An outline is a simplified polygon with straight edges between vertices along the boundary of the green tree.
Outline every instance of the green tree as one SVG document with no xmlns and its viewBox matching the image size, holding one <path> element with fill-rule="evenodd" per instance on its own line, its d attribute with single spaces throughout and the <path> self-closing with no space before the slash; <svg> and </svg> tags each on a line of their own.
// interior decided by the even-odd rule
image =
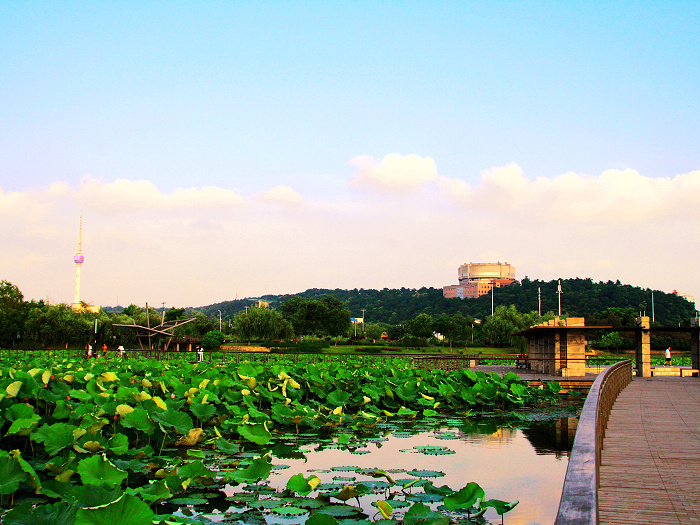
<svg viewBox="0 0 700 525">
<path fill-rule="evenodd" d="M 444 336 L 448 340 L 450 348 L 452 351 L 454 341 L 458 339 L 466 339 L 471 329 L 472 320 L 468 319 L 460 313 L 449 315 L 444 314 L 439 316 L 435 319 L 434 327 L 436 331 Z"/>
<path fill-rule="evenodd" d="M 172 307 L 165 312 L 165 321 L 173 321 L 181 319 L 185 319 L 185 308 L 177 308 Z"/>
<path fill-rule="evenodd" d="M 434 332 L 434 318 L 430 315 L 425 313 L 421 313 L 411 320 L 407 328 L 408 333 L 414 337 L 423 338 L 428 338 L 432 336 Z"/>
<path fill-rule="evenodd" d="M 625 342 L 624 338 L 617 332 L 608 332 L 601 337 L 599 344 L 604 347 L 607 348 L 613 347 L 616 352 Z"/>
<path fill-rule="evenodd" d="M 365 328 L 365 337 L 374 341 L 378 340 L 384 332 L 384 330 L 381 325 L 373 323 L 369 323 Z"/>
<path fill-rule="evenodd" d="M 514 335 L 517 333 L 541 322 L 542 318 L 535 312 L 531 312 L 527 314 L 520 313 L 513 304 L 508 307 L 500 306 L 495 309 L 494 314 L 487 319 L 483 326 L 484 332 L 490 341 L 496 346 L 513 346 L 523 349 L 525 344 L 524 337 Z"/>
<path fill-rule="evenodd" d="M 205 350 L 210 351 L 219 349 L 223 343 L 225 339 L 224 334 L 217 330 L 212 330 L 205 334 L 202 340 L 202 348 Z"/>
<path fill-rule="evenodd" d="M 323 323 L 323 330 L 328 336 L 335 337 L 335 345 L 337 346 L 338 339 L 340 335 L 347 334 L 351 326 L 351 321 L 350 312 L 347 308 L 344 303 L 333 296 L 329 295 L 322 298 L 321 302 L 325 308 Z"/>
<path fill-rule="evenodd" d="M 262 307 L 261 308 L 253 307 L 246 311 L 240 312 L 233 320 L 233 330 L 237 337 L 242 340 L 247 340 L 249 345 L 252 339 L 267 341 L 278 339 L 284 339 L 290 337 L 293 333 L 293 329 L 290 323 L 277 311 L 273 309 Z"/>
<path fill-rule="evenodd" d="M 292 324 L 296 336 L 311 335 L 314 342 L 317 333 L 323 333 L 325 325 L 324 325 L 327 312 L 327 308 L 321 300 L 305 299 L 299 296 L 295 296 L 280 305 L 279 309 L 283 316 Z"/>
<path fill-rule="evenodd" d="M 24 331 L 24 327 L 28 311 L 27 304 L 23 301 L 24 297 L 17 286 L 3 279 L 0 283 L 0 347 L 10 347 L 15 345 L 20 339 Z"/>
</svg>

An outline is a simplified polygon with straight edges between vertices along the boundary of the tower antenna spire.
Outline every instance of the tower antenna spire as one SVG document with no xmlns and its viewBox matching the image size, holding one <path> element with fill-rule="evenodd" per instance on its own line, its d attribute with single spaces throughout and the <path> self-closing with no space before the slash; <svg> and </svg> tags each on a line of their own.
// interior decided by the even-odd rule
<svg viewBox="0 0 700 525">
<path fill-rule="evenodd" d="M 73 308 L 80 308 L 80 282 L 81 266 L 84 261 L 84 257 L 81 250 L 82 224 L 82 210 L 80 216 L 79 229 L 78 246 L 78 250 L 74 257 L 74 261 L 76 265 L 76 275 L 75 286 L 74 301 Z"/>
</svg>

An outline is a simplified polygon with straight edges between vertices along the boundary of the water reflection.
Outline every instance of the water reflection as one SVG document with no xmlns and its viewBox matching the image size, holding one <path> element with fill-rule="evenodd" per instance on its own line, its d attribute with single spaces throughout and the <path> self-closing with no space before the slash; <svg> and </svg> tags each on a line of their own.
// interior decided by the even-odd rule
<svg viewBox="0 0 700 525">
<path fill-rule="evenodd" d="M 302 435 L 291 438 L 272 447 L 274 470 L 269 480 L 270 488 L 282 490 L 291 476 L 300 473 L 307 477 L 313 473 L 325 484 L 352 484 L 370 479 L 351 468 L 386 470 L 400 484 L 414 478 L 410 473 L 417 471 L 436 471 L 445 475 L 431 479 L 435 486 L 447 485 L 456 491 L 474 480 L 485 490 L 487 499 L 493 498 L 506 501 L 519 500 L 520 504 L 505 516 L 505 523 L 511 525 L 549 524 L 554 522 L 577 421 L 575 417 L 543 422 L 499 424 L 490 419 L 469 418 L 464 420 L 430 421 L 415 422 L 398 427 L 394 425 L 380 425 L 364 435 L 353 434 L 348 443 L 338 444 L 338 436 L 320 442 L 317 436 Z M 230 508 L 230 500 L 214 512 L 208 511 L 207 518 L 220 522 L 228 514 L 227 522 L 264 523 L 304 523 L 306 515 L 291 519 L 253 513 L 245 508 Z M 366 514 L 373 516 L 378 510 L 370 505 L 385 495 L 374 495 L 362 497 L 361 505 Z M 501 519 L 492 508 L 484 515 L 492 524 L 500 523 Z M 228 497 L 242 490 L 242 486 L 226 487 L 225 493 Z M 357 504 L 355 499 L 348 504 Z"/>
</svg>

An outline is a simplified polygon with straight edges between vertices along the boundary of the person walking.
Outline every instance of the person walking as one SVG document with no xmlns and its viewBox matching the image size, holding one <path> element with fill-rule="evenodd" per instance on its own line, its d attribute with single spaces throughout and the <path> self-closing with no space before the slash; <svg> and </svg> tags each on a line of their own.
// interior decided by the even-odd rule
<svg viewBox="0 0 700 525">
<path fill-rule="evenodd" d="M 665 361 L 664 366 L 667 366 L 672 365 L 671 350 L 671 349 L 669 346 L 665 351 Z"/>
</svg>

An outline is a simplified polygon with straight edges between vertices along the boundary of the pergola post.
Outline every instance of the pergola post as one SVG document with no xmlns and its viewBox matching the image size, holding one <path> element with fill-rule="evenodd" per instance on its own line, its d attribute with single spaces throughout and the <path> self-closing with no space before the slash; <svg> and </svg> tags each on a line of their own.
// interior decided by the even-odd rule
<svg viewBox="0 0 700 525">
<path fill-rule="evenodd" d="M 700 369 L 700 319 L 696 317 L 690 320 L 690 325 L 691 329 L 690 334 L 691 363 L 691 369 L 696 370 Z"/>
<path fill-rule="evenodd" d="M 646 316 L 636 318 L 637 327 L 635 331 L 635 351 L 637 372 L 635 373 L 639 377 L 651 377 L 650 348 L 650 318 Z"/>
</svg>

